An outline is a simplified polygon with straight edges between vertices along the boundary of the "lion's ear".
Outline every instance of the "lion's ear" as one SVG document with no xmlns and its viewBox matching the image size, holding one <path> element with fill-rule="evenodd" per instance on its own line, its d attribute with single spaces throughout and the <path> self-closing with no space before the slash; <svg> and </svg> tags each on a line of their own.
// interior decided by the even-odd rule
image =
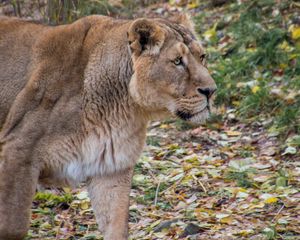
<svg viewBox="0 0 300 240">
<path fill-rule="evenodd" d="M 165 38 L 165 34 L 164 32 L 159 25 L 154 22 L 150 20 L 144 19 L 138 19 L 133 22 L 129 28 L 128 35 L 128 40 L 131 50 L 136 57 L 140 55 L 142 52 L 146 52 L 149 54 L 153 55 L 158 54 L 164 42 Z"/>
<path fill-rule="evenodd" d="M 186 13 L 181 13 L 181 14 L 171 17 L 169 20 L 176 23 L 181 25 L 185 27 L 191 31 L 193 33 L 195 32 L 194 25 L 194 24 L 191 19 L 190 15 L 189 15 Z"/>
</svg>

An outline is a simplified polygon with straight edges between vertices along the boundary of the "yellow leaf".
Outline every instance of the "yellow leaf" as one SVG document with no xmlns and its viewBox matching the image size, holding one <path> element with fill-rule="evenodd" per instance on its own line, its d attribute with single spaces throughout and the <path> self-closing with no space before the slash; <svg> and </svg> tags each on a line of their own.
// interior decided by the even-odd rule
<svg viewBox="0 0 300 240">
<path fill-rule="evenodd" d="M 230 217 L 227 217 L 220 219 L 220 222 L 226 224 L 231 224 L 233 222 L 233 218 L 229 216 Z"/>
<path fill-rule="evenodd" d="M 236 106 L 240 106 L 240 101 L 232 101 L 232 104 Z"/>
<path fill-rule="evenodd" d="M 254 52 L 258 49 L 254 48 L 247 48 L 247 51 L 252 53 L 253 52 Z"/>
<path fill-rule="evenodd" d="M 186 171 L 187 171 L 193 168 L 193 165 L 191 164 L 184 164 L 183 166 L 183 170 Z"/>
<path fill-rule="evenodd" d="M 161 124 L 160 127 L 162 129 L 169 129 L 170 127 L 170 125 L 166 124 Z"/>
<path fill-rule="evenodd" d="M 71 191 L 71 189 L 67 187 L 63 187 L 64 192 L 66 193 L 70 193 Z"/>
<path fill-rule="evenodd" d="M 209 218 L 214 214 L 214 211 L 209 209 L 200 208 L 196 208 L 195 210 L 195 214 L 198 219 L 202 219 Z"/>
<path fill-rule="evenodd" d="M 185 176 L 182 180 L 182 184 L 188 183 L 194 179 L 191 175 L 189 175 Z"/>
<path fill-rule="evenodd" d="M 85 210 L 89 208 L 89 202 L 87 201 L 82 201 L 80 205 L 80 208 L 83 210 Z"/>
<path fill-rule="evenodd" d="M 226 131 L 226 134 L 229 136 L 239 136 L 243 133 L 236 131 Z"/>
<path fill-rule="evenodd" d="M 293 49 L 293 47 L 289 45 L 287 41 L 283 41 L 279 46 L 278 44 L 279 49 L 284 50 L 286 52 L 291 52 Z"/>
<path fill-rule="evenodd" d="M 284 70 L 285 69 L 289 66 L 288 65 L 283 63 L 282 62 L 279 66 L 280 68 Z"/>
<path fill-rule="evenodd" d="M 257 93 L 259 90 L 260 92 L 260 87 L 258 86 L 253 86 L 251 90 L 253 94 L 254 92 L 254 94 Z"/>
<path fill-rule="evenodd" d="M 300 27 L 293 27 L 291 31 L 291 35 L 293 36 L 291 36 L 293 40 L 296 40 L 300 38 Z"/>
<path fill-rule="evenodd" d="M 248 189 L 243 188 L 239 188 L 239 192 L 245 192 L 246 194 L 247 190 Z"/>
<path fill-rule="evenodd" d="M 153 228 L 158 225 L 161 221 L 162 220 L 158 220 L 154 222 L 150 225 L 150 228 Z"/>
<path fill-rule="evenodd" d="M 299 57 L 300 57 L 300 54 L 292 54 L 290 55 L 289 56 L 289 60 L 295 59 Z"/>
<path fill-rule="evenodd" d="M 250 209 L 262 208 L 266 205 L 262 202 L 260 202 L 260 203 L 253 205 L 252 205 L 248 208 Z"/>
<path fill-rule="evenodd" d="M 265 203 L 269 204 L 276 203 L 278 200 L 278 198 L 274 197 L 269 197 L 271 198 L 267 198 L 265 201 Z"/>
<path fill-rule="evenodd" d="M 193 1 L 189 1 L 187 8 L 188 6 L 188 9 L 193 9 L 199 7 L 199 2 L 196 0 L 191 0 Z"/>
<path fill-rule="evenodd" d="M 171 144 L 166 147 L 171 150 L 176 150 L 180 148 L 178 144 L 176 143 L 172 144 Z"/>
<path fill-rule="evenodd" d="M 254 231 L 252 229 L 248 229 L 246 230 L 242 230 L 239 232 L 237 234 L 245 237 L 249 235 L 249 234 L 253 234 Z"/>
<path fill-rule="evenodd" d="M 207 41 L 212 39 L 216 37 L 217 35 L 216 29 L 217 25 L 217 23 L 215 23 L 213 27 L 210 29 L 209 28 L 206 32 L 205 31 L 203 35 Z"/>
<path fill-rule="evenodd" d="M 174 5 L 176 4 L 176 1 L 174 0 L 169 0 L 169 4 L 173 6 Z"/>
<path fill-rule="evenodd" d="M 287 50 L 289 46 L 288 42 L 287 41 L 283 41 L 278 47 L 283 50 Z"/>
<path fill-rule="evenodd" d="M 41 225 L 40 226 L 41 229 L 52 229 L 52 225 L 48 222 L 46 222 Z"/>
</svg>

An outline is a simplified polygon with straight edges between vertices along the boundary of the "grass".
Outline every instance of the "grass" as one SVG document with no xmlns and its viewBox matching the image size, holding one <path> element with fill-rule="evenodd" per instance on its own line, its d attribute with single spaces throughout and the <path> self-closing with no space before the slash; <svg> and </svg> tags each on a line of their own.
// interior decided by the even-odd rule
<svg viewBox="0 0 300 240">
<path fill-rule="evenodd" d="M 34 201 L 39 203 L 41 207 L 42 206 L 47 207 L 52 207 L 61 203 L 68 203 L 68 204 L 72 202 L 74 197 L 71 194 L 67 193 L 62 196 L 46 192 L 39 192 L 35 195 L 34 200 Z"/>
</svg>

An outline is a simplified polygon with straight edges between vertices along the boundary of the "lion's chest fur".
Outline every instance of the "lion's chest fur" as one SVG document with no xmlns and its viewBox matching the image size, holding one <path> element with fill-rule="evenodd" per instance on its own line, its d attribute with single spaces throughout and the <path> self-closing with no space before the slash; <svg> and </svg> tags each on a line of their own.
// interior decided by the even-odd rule
<svg viewBox="0 0 300 240">
<path fill-rule="evenodd" d="M 41 175 L 41 183 L 46 182 L 46 185 L 53 185 L 50 183 L 63 182 L 72 185 L 76 185 L 87 180 L 92 177 L 97 176 L 101 176 L 114 173 L 133 167 L 141 153 L 144 145 L 145 135 L 146 131 L 144 127 L 134 130 L 129 128 L 111 132 L 109 136 L 98 135 L 94 133 L 90 134 L 82 140 L 79 146 L 70 147 L 70 143 L 63 141 L 55 146 L 50 152 L 53 165 L 49 166 L 52 173 L 45 177 Z"/>
<path fill-rule="evenodd" d="M 67 178 L 72 180 L 76 182 L 81 182 L 86 180 L 87 178 L 99 175 L 109 174 L 117 172 L 133 166 L 140 154 L 143 144 L 143 139 L 102 139 L 94 135 L 89 135 L 83 142 L 81 146 L 81 151 L 80 158 L 71 160 L 69 163 L 65 164 L 63 171 Z"/>
</svg>

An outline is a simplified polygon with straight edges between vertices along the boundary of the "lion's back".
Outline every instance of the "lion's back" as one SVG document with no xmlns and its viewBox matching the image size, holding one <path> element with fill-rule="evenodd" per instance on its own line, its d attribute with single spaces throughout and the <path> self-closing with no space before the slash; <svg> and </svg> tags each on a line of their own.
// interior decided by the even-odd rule
<svg viewBox="0 0 300 240">
<path fill-rule="evenodd" d="M 16 98 L 19 92 L 28 86 L 28 89 L 24 92 L 29 92 L 30 84 L 38 81 L 38 92 L 43 92 L 45 96 L 51 96 L 52 100 L 63 94 L 70 94 L 80 93 L 83 85 L 83 77 L 86 66 L 90 60 L 90 56 L 97 47 L 101 48 L 101 41 L 106 43 L 102 46 L 111 45 L 110 49 L 104 49 L 103 54 L 115 61 L 120 56 L 120 46 L 125 43 L 124 37 L 125 36 L 128 21 L 120 20 L 115 20 L 106 16 L 92 15 L 78 20 L 71 24 L 56 26 L 49 26 L 36 23 L 15 18 L 0 18 L 0 129 L 3 124 L 11 108 L 15 103 L 28 102 L 28 100 Z M 122 47 L 125 52 L 122 56 L 126 55 L 128 50 L 127 47 Z M 34 97 L 35 101 L 42 102 L 38 97 Z M 111 61 L 105 61 L 112 67 Z M 54 95 L 52 89 L 56 89 Z M 45 94 L 49 91 L 49 95 Z"/>
<path fill-rule="evenodd" d="M 14 18 L 8 18 L 2 17 L 0 20 L 0 92 L 0 127 L 3 123 L 10 107 L 17 95 L 24 86 L 27 78 L 27 71 L 31 61 L 32 51 L 32 47 L 44 27 L 40 25 Z"/>
</svg>

